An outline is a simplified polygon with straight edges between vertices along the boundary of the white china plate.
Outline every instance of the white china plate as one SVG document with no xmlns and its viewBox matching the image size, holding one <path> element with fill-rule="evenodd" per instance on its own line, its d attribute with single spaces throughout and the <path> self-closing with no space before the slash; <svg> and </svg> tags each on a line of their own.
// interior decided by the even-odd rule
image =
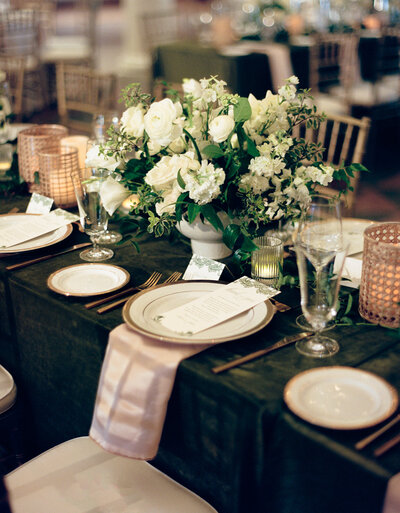
<svg viewBox="0 0 400 513">
<path fill-rule="evenodd" d="M 137 332 L 157 338 L 159 340 L 188 344 L 201 343 L 218 343 L 246 337 L 260 330 L 270 322 L 274 314 L 274 308 L 269 300 L 259 304 L 249 310 L 215 326 L 190 336 L 176 333 L 167 329 L 154 319 L 158 315 L 196 299 L 203 294 L 208 294 L 225 285 L 219 282 L 199 281 L 186 281 L 173 284 L 163 284 L 141 292 L 130 298 L 124 307 L 123 312 L 124 321 Z"/>
<path fill-rule="evenodd" d="M 0 255 L 6 255 L 31 251 L 55 244 L 67 238 L 71 233 L 73 228 L 71 224 L 68 224 L 53 231 L 19 244 L 6 248 L 0 248 Z M 30 216 L 35 214 L 18 213 L 14 214 L 6 214 L 0 215 L 0 229 L 4 228 L 13 222 L 23 220 L 24 216 Z"/>
<path fill-rule="evenodd" d="M 286 385 L 284 391 L 284 399 L 287 405 L 293 412 L 304 420 L 316 425 L 329 428 L 347 430 L 364 428 L 376 425 L 390 416 L 396 409 L 398 405 L 398 395 L 396 390 L 382 378 L 372 373 L 359 369 L 342 366 L 317 368 L 305 371 L 293 377 Z"/>
<path fill-rule="evenodd" d="M 359 253 L 363 251 L 363 234 L 365 229 L 375 222 L 374 221 L 352 218 L 342 218 L 342 226 L 343 240 L 344 246 L 349 245 L 348 255 L 353 255 Z"/>
<path fill-rule="evenodd" d="M 84 297 L 98 295 L 114 291 L 126 285 L 130 279 L 129 273 L 120 267 L 111 264 L 90 263 L 86 264 L 79 264 L 63 268 L 53 273 L 48 277 L 47 284 L 50 289 L 60 294 L 68 296 L 80 296 Z"/>
</svg>

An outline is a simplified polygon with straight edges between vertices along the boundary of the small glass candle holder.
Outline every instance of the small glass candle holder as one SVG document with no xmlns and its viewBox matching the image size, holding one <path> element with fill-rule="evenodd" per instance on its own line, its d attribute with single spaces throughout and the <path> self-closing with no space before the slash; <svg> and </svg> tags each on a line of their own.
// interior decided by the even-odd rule
<svg viewBox="0 0 400 513">
<path fill-rule="evenodd" d="M 280 273 L 283 261 L 283 243 L 278 237 L 263 236 L 253 239 L 253 241 L 259 248 L 252 252 L 251 261 L 251 277 L 256 280 L 273 287 L 278 285 Z"/>
<path fill-rule="evenodd" d="M 7 171 L 11 168 L 13 157 L 13 146 L 10 144 L 0 144 L 0 181 L 7 181 L 12 178 L 6 175 Z"/>
</svg>

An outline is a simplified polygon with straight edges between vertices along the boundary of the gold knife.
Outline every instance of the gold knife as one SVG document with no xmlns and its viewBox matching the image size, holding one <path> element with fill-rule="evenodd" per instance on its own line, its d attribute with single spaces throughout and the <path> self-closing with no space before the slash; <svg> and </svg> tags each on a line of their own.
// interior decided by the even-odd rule
<svg viewBox="0 0 400 513">
<path fill-rule="evenodd" d="M 57 256 L 65 254 L 69 252 L 77 250 L 87 246 L 91 245 L 91 241 L 86 243 L 77 244 L 62 251 L 33 259 L 15 264 L 6 267 L 6 270 L 10 270 L 8 271 L 19 269 L 28 266 L 32 264 L 50 259 Z"/>
<path fill-rule="evenodd" d="M 269 347 L 249 354 L 222 365 L 215 367 L 211 369 L 213 373 L 217 374 L 238 366 L 242 364 L 260 357 L 269 353 L 273 351 L 281 348 L 291 344 L 299 340 L 312 336 L 315 333 L 311 332 L 303 332 L 293 335 L 285 337 L 276 343 Z"/>
</svg>

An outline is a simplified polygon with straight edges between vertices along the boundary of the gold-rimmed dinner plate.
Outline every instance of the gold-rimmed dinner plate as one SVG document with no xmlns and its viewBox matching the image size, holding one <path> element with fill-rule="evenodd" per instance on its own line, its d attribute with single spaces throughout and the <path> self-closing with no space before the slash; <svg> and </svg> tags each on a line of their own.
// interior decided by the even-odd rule
<svg viewBox="0 0 400 513">
<path fill-rule="evenodd" d="M 361 369 L 343 366 L 316 368 L 302 372 L 293 377 L 286 385 L 284 391 L 284 399 L 288 407 L 301 418 L 315 425 L 328 428 L 343 430 L 361 429 L 373 426 L 381 422 L 394 413 L 398 406 L 398 395 L 396 389 L 382 378 L 372 373 Z"/>
<path fill-rule="evenodd" d="M 6 248 L 0 248 L 0 256 L 6 256 L 26 252 L 43 248 L 57 243 L 67 238 L 72 232 L 73 228 L 71 224 L 68 224 L 50 232 L 16 245 Z M 6 214 L 0 215 L 0 229 L 9 225 L 13 222 L 22 222 L 30 216 L 37 214 L 16 213 L 14 214 Z"/>
<path fill-rule="evenodd" d="M 99 295 L 115 291 L 126 285 L 130 279 L 130 275 L 125 269 L 111 264 L 91 263 L 84 263 L 70 266 L 57 270 L 48 277 L 47 284 L 50 289 L 55 292 L 67 296 L 87 297 Z"/>
<path fill-rule="evenodd" d="M 217 343 L 239 339 L 250 335 L 262 329 L 271 321 L 275 310 L 270 301 L 263 302 L 244 312 L 215 326 L 192 335 L 181 335 L 165 328 L 157 319 L 162 314 L 177 307 L 197 299 L 203 295 L 208 294 L 226 285 L 220 282 L 203 281 L 182 281 L 172 284 L 162 284 L 143 291 L 130 298 L 123 308 L 123 319 L 132 329 L 142 334 L 164 341 L 187 344 L 204 343 Z"/>
</svg>

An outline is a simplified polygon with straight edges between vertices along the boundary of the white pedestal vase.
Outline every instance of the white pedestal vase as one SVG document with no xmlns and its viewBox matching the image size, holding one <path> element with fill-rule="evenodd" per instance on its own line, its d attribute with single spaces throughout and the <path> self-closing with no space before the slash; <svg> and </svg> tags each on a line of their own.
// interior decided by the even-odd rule
<svg viewBox="0 0 400 513">
<path fill-rule="evenodd" d="M 222 241 L 222 232 L 214 228 L 207 220 L 203 223 L 198 215 L 193 223 L 189 224 L 185 219 L 177 223 L 177 228 L 180 233 L 190 239 L 193 253 L 202 256 L 215 260 L 219 260 L 227 257 L 233 253 Z M 225 227 L 231 222 L 227 216 L 220 213 L 219 216 Z"/>
</svg>

